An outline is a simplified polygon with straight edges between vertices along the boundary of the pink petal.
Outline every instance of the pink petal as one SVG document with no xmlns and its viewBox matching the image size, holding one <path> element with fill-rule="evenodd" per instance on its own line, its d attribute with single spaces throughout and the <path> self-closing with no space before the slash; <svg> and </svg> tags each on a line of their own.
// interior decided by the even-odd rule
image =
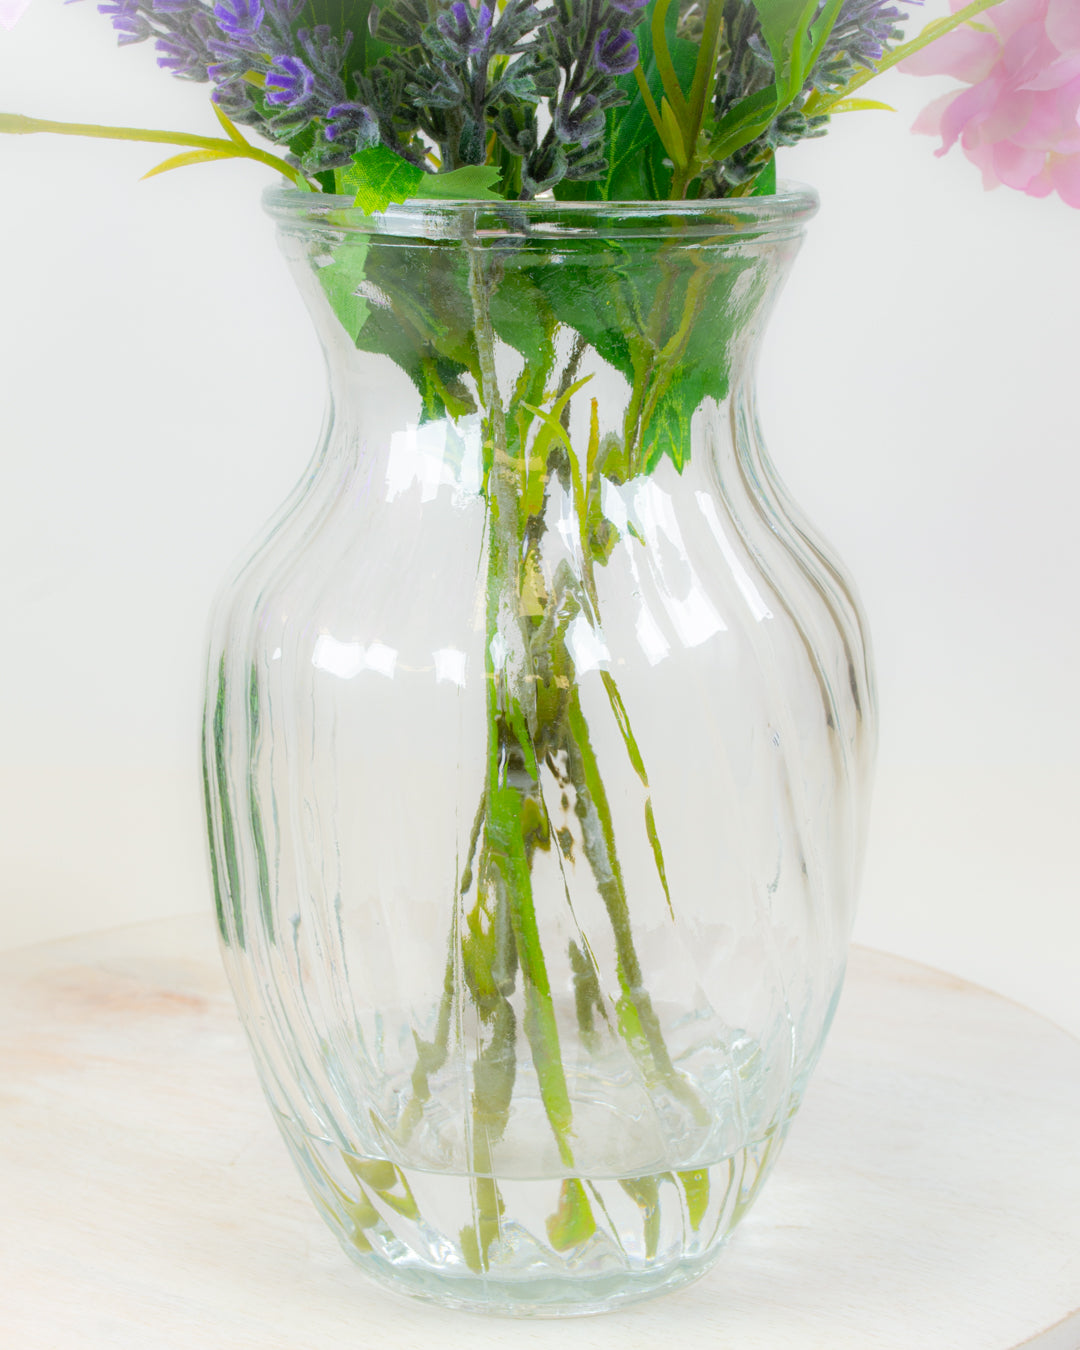
<svg viewBox="0 0 1080 1350">
<path fill-rule="evenodd" d="M 941 121 L 941 132 L 946 150 L 955 142 L 962 132 L 966 131 L 972 122 L 979 123 L 994 106 L 998 92 L 992 80 L 987 80 L 960 92 L 945 111 Z"/>
<path fill-rule="evenodd" d="M 898 68 L 906 74 L 928 76 L 947 74 L 968 83 L 974 83 L 986 77 L 999 57 L 1002 48 L 993 35 L 963 26 L 947 34 L 899 64 Z"/>
<path fill-rule="evenodd" d="M 1011 83 L 1024 84 L 1027 80 L 1036 78 L 1059 58 L 1059 52 L 1046 36 L 1042 22 L 1028 24 L 1016 30 L 1004 44 L 1001 54 L 1002 65 Z"/>
<path fill-rule="evenodd" d="M 993 146 L 971 145 L 965 143 L 962 147 L 967 158 L 982 170 L 983 187 L 987 190 L 1001 186 L 993 168 Z"/>
<path fill-rule="evenodd" d="M 1031 23 L 1043 25 L 1049 0 L 1003 0 L 978 16 L 977 22 L 987 21 L 996 29 L 1003 39 L 1008 40 L 1019 29 Z"/>
<path fill-rule="evenodd" d="M 987 141 L 1011 140 L 1021 135 L 1033 120 L 1033 107 L 1036 96 L 1023 91 L 1007 90 L 1002 92 L 980 122 L 980 135 Z"/>
<path fill-rule="evenodd" d="M 0 0 L 0 27 L 9 30 L 13 29 L 15 25 L 29 6 L 31 0 Z"/>
<path fill-rule="evenodd" d="M 1057 91 L 1025 95 L 1029 101 L 1026 115 L 1022 123 L 1007 130 L 999 128 L 995 117 L 991 116 L 984 125 L 984 134 L 993 139 L 1011 138 L 1020 144 L 1060 153 L 1067 153 L 1080 148 L 1080 130 L 1076 122 L 1076 105 L 1069 100 L 1062 99 Z"/>
<path fill-rule="evenodd" d="M 1022 87 L 1031 90 L 1043 90 L 1056 89 L 1069 83 L 1080 74 L 1080 52 L 1059 57 L 1023 81 Z"/>
<path fill-rule="evenodd" d="M 1026 191 L 1040 173 L 1045 164 L 1045 152 L 1017 146 L 1007 142 L 998 142 L 993 147 L 993 168 L 998 179 L 1007 186 Z"/>
<path fill-rule="evenodd" d="M 1054 187 L 1063 201 L 1074 208 L 1080 208 L 1080 154 L 1068 156 L 1053 156 L 1048 169 Z"/>
<path fill-rule="evenodd" d="M 921 110 L 912 126 L 911 130 L 917 134 L 940 135 L 943 116 L 946 109 L 958 95 L 956 92 L 950 92 L 935 99 Z M 938 153 L 944 153 L 944 148 Z"/>
<path fill-rule="evenodd" d="M 1044 165 L 1043 170 L 1029 183 L 1025 190 L 1027 194 L 1037 198 L 1045 198 L 1053 191 L 1053 187 L 1048 170 Z"/>
<path fill-rule="evenodd" d="M 1046 32 L 1060 52 L 1073 53 L 1080 52 L 1080 7 L 1075 0 L 1049 0 L 1046 18 Z"/>
</svg>

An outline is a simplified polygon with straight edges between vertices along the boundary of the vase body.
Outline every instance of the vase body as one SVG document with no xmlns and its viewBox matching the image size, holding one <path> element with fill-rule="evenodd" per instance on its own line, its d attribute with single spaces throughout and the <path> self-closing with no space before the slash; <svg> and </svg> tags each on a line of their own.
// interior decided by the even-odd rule
<svg viewBox="0 0 1080 1350">
<path fill-rule="evenodd" d="M 797 1108 L 839 995 L 863 841 L 873 743 L 872 685 L 859 609 L 840 567 L 789 503 L 759 440 L 751 377 L 762 326 L 815 204 L 807 193 L 733 202 L 593 208 L 410 204 L 369 220 L 338 199 L 275 191 L 266 200 L 326 351 L 331 393 L 324 432 L 308 473 L 217 607 L 209 660 L 204 746 L 211 860 L 224 959 L 272 1111 L 314 1201 L 350 1255 L 383 1284 L 454 1306 L 534 1315 L 598 1311 L 678 1285 L 703 1273 L 757 1193 Z"/>
</svg>

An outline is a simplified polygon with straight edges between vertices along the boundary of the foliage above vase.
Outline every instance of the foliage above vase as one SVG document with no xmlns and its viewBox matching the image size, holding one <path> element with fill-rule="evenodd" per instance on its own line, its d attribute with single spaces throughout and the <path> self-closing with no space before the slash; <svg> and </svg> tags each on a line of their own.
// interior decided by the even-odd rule
<svg viewBox="0 0 1080 1350">
<path fill-rule="evenodd" d="M 560 200 L 647 200 L 737 196 L 774 190 L 776 150 L 825 132 L 833 115 L 888 106 L 857 94 L 869 79 L 895 65 L 915 74 L 953 74 L 971 87 L 937 100 L 917 127 L 943 134 L 942 153 L 958 140 L 992 186 L 1002 182 L 1040 197 L 1056 190 L 1070 205 L 1080 206 L 1080 33 L 1073 0 L 952 0 L 953 13 L 898 47 L 908 0 L 494 0 L 224 0 L 108 0 L 97 8 L 111 19 L 123 46 L 153 40 L 159 67 L 185 80 L 207 83 L 226 138 L 59 123 L 0 113 L 0 131 L 19 134 L 44 131 L 159 141 L 191 147 L 150 172 L 244 156 L 272 165 L 301 188 L 352 196 L 368 212 L 413 197 L 526 200 L 552 193 Z M 248 143 L 237 126 L 246 125 L 286 152 L 283 159 Z M 0 23 L 12 28 L 29 0 L 6 0 Z"/>
</svg>

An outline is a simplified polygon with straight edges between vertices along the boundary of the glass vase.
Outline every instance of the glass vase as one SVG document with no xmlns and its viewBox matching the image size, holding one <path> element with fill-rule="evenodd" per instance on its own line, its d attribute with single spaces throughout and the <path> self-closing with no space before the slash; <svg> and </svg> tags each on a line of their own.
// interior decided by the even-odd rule
<svg viewBox="0 0 1080 1350">
<path fill-rule="evenodd" d="M 311 467 L 215 611 L 203 741 L 211 859 L 223 956 L 271 1109 L 311 1196 L 350 1257 L 382 1284 L 454 1307 L 539 1316 L 601 1311 L 689 1282 L 710 1267 L 774 1163 L 821 1047 L 840 991 L 863 842 L 873 741 L 872 688 L 864 626 L 844 571 L 790 503 L 760 442 L 752 370 L 764 323 L 816 202 L 805 190 L 746 200 L 611 205 L 414 203 L 368 219 L 344 199 L 274 189 L 265 200 L 316 324 L 329 370 L 329 412 Z"/>
</svg>

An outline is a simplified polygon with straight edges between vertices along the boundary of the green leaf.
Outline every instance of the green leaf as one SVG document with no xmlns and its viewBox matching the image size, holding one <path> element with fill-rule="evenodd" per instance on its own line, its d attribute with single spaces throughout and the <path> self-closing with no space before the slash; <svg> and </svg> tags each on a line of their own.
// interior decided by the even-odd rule
<svg viewBox="0 0 1080 1350">
<path fill-rule="evenodd" d="M 750 195 L 757 196 L 775 195 L 777 189 L 777 180 L 776 157 L 772 155 L 754 182 Z"/>
<path fill-rule="evenodd" d="M 216 103 L 211 103 L 212 108 L 219 123 L 233 142 L 244 150 L 248 150 L 248 144 L 242 134 L 232 121 L 228 118 Z"/>
<path fill-rule="evenodd" d="M 738 321 L 735 317 L 756 301 L 753 294 L 733 304 L 733 291 L 748 266 L 746 259 L 714 259 L 712 267 L 703 276 L 688 268 L 679 272 L 670 288 L 667 326 L 661 330 L 658 353 L 644 381 L 645 395 L 636 461 L 640 469 L 650 472 L 666 454 L 670 458 L 681 472 L 689 454 L 692 416 L 707 398 L 720 402 L 729 394 L 730 351 Z"/>
<path fill-rule="evenodd" d="M 721 162 L 758 137 L 766 130 L 781 107 L 779 88 L 774 84 L 736 103 L 715 126 L 708 148 L 709 159 Z"/>
<path fill-rule="evenodd" d="M 424 171 L 382 145 L 369 147 L 351 156 L 355 167 L 342 171 L 342 185 L 345 192 L 355 192 L 355 204 L 367 215 L 385 211 L 391 203 L 401 204 L 417 194 L 424 177 Z"/>
<path fill-rule="evenodd" d="M 594 377 L 591 373 L 568 387 L 554 403 L 549 412 L 526 403 L 522 404 L 545 424 L 534 442 L 532 454 L 541 460 L 545 459 L 552 444 L 556 441 L 562 444 L 570 456 L 574 456 L 573 446 L 561 423 L 562 414 L 571 397 Z"/>
<path fill-rule="evenodd" d="M 391 1189 L 397 1184 L 397 1171 L 392 1163 L 384 1159 L 369 1159 L 361 1158 L 344 1151 L 342 1156 L 348 1168 L 357 1179 L 367 1184 L 377 1191 L 386 1191 Z"/>
<path fill-rule="evenodd" d="M 549 1239 L 553 1248 L 561 1252 L 580 1245 L 594 1233 L 597 1227 L 588 1198 L 581 1180 L 577 1178 L 569 1178 L 563 1181 L 556 1213 L 547 1219 L 546 1224 Z"/>
<path fill-rule="evenodd" d="M 176 169 L 203 163 L 238 158 L 237 152 L 230 150 L 196 150 L 179 154 L 164 161 L 142 175 L 143 180 L 157 175 Z"/>
<path fill-rule="evenodd" d="M 541 367 L 550 350 L 554 321 L 544 297 L 525 270 L 508 262 L 504 274 L 492 291 L 489 302 L 489 313 L 492 325 L 498 337 L 524 356 L 530 366 Z"/>
<path fill-rule="evenodd" d="M 819 15 L 819 0 L 753 0 L 773 59 L 779 93 L 778 110 L 790 104 L 800 93 L 837 19 L 843 0 L 827 0 Z"/>
<path fill-rule="evenodd" d="M 806 37 L 818 5 L 818 0 L 753 0 L 766 42 L 772 55 L 778 88 L 785 93 L 796 79 L 801 86 L 802 65 L 806 54 Z"/>
<path fill-rule="evenodd" d="M 358 239 L 338 248 L 330 264 L 319 269 L 317 275 L 322 288 L 334 312 L 354 344 L 359 345 L 359 337 L 371 311 L 371 305 L 359 290 L 365 278 L 365 265 L 369 247 L 367 241 Z"/>
<path fill-rule="evenodd" d="M 635 370 L 627 335 L 641 324 L 638 315 L 627 318 L 626 310 L 632 299 L 625 265 L 630 260 L 625 248 L 613 241 L 597 239 L 566 255 L 559 267 L 541 265 L 532 270 L 532 279 L 547 301 L 556 319 L 576 331 L 611 365 L 633 383 Z M 651 272 L 652 262 L 648 257 L 643 262 L 645 273 Z"/>
<path fill-rule="evenodd" d="M 685 1171 L 676 1174 L 686 1196 L 688 1214 L 692 1230 L 697 1231 L 707 1211 L 710 1191 L 710 1181 L 708 1169 Z"/>
<path fill-rule="evenodd" d="M 425 199 L 480 200 L 504 201 L 503 195 L 493 190 L 501 178 L 501 170 L 495 165 L 469 165 L 446 173 L 424 174 L 418 191 L 415 195 Z"/>
<path fill-rule="evenodd" d="M 704 275 L 688 257 L 664 257 L 663 266 L 644 241 L 638 241 L 632 255 L 615 240 L 598 239 L 570 254 L 558 268 L 534 268 L 533 283 L 542 290 L 555 318 L 578 333 L 630 383 L 641 403 L 640 417 L 627 441 L 631 474 L 650 470 L 667 454 L 681 471 L 689 452 L 691 419 L 705 398 L 722 401 L 728 391 L 734 311 L 746 305 L 732 306 L 732 289 L 748 265 L 744 259 L 721 260 L 713 256 Z"/>
<path fill-rule="evenodd" d="M 445 173 L 430 174 L 380 144 L 353 154 L 353 165 L 340 171 L 338 177 L 339 190 L 344 194 L 355 193 L 355 205 L 369 215 L 386 210 L 391 203 L 402 204 L 409 199 L 489 200 L 502 201 L 503 197 L 492 189 L 502 176 L 497 166 L 471 165 Z"/>
<path fill-rule="evenodd" d="M 330 263 L 317 269 L 319 282 L 329 303 L 356 347 L 386 356 L 408 375 L 423 398 L 421 420 L 475 412 L 475 403 L 462 377 L 469 373 L 479 379 L 473 317 L 468 288 L 468 260 L 456 245 L 434 246 L 428 252 L 425 267 L 418 270 L 410 252 L 378 238 L 354 234 L 335 248 Z"/>
<path fill-rule="evenodd" d="M 880 101 L 869 99 L 852 98 L 842 100 L 830 106 L 830 115 L 847 112 L 877 110 L 892 112 L 896 111 L 895 107 Z"/>
</svg>

